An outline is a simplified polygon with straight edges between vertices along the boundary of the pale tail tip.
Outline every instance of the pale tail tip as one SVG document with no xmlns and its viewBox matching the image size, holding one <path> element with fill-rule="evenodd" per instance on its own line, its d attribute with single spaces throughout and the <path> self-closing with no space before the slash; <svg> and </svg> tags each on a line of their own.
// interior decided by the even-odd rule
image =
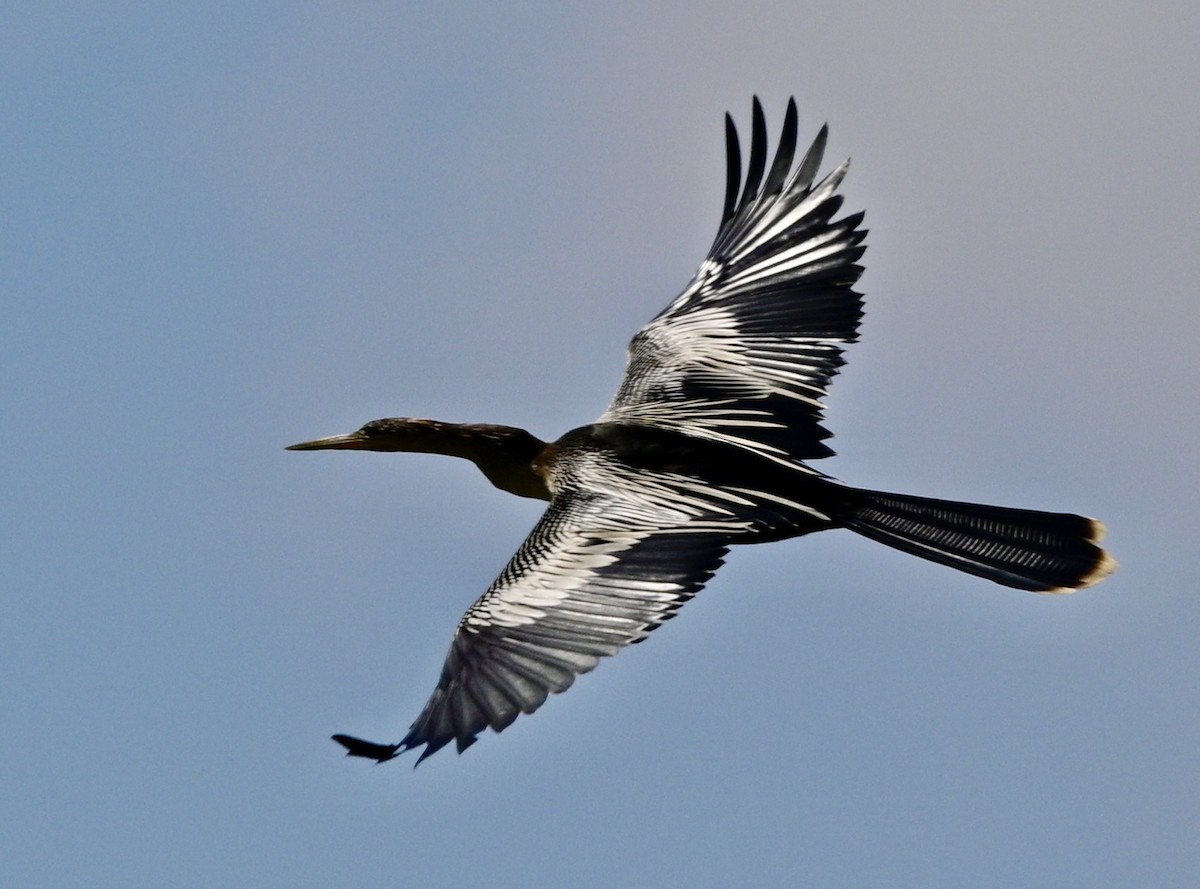
<svg viewBox="0 0 1200 889">
<path fill-rule="evenodd" d="M 1091 572 L 1081 578 L 1077 588 L 1087 588 L 1100 582 L 1119 568 L 1119 563 L 1107 551 L 1101 550 L 1099 560 Z M 1107 528 L 1101 521 L 1092 519 L 1092 532 L 1091 542 L 1097 545 L 1104 539 L 1107 533 Z"/>
<path fill-rule="evenodd" d="M 1063 594 L 1094 586 L 1116 571 L 1119 567 L 1119 563 L 1111 554 L 1101 549 L 1097 563 L 1088 573 L 1084 574 L 1074 586 L 1049 589 L 1043 592 L 1053 594 Z M 1107 533 L 1107 527 L 1101 522 L 1092 518 L 1091 536 L 1087 539 L 1092 543 L 1098 545 L 1105 537 Z"/>
<path fill-rule="evenodd" d="M 1103 552 L 1101 559 L 1093 571 L 1080 580 L 1079 588 L 1086 588 L 1094 585 L 1098 583 L 1114 572 L 1119 568 L 1119 563 L 1108 552 Z"/>
</svg>

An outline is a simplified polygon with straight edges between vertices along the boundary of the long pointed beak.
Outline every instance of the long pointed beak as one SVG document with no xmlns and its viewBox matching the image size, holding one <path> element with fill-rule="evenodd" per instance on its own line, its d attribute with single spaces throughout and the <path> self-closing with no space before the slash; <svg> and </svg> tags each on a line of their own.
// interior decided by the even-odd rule
<svg viewBox="0 0 1200 889">
<path fill-rule="evenodd" d="M 357 431 L 351 433 L 336 435 L 286 446 L 287 450 L 350 449 L 367 449 L 366 437 Z"/>
</svg>

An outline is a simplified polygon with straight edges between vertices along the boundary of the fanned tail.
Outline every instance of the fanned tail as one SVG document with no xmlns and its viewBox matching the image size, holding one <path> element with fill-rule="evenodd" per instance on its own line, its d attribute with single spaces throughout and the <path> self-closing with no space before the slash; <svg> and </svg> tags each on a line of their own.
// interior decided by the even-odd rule
<svg viewBox="0 0 1200 889">
<path fill-rule="evenodd" d="M 849 503 L 840 523 L 859 534 L 905 552 L 967 572 L 1007 586 L 1031 591 L 1061 593 L 1092 586 L 1117 569 L 1117 562 L 1098 544 L 1106 532 L 1102 522 L 1078 515 L 1009 508 L 847 488 Z"/>
</svg>

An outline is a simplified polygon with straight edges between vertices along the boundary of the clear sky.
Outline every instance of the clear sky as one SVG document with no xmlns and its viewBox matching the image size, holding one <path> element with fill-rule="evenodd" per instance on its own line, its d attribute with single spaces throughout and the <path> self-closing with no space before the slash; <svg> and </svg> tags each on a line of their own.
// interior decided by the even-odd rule
<svg viewBox="0 0 1200 889">
<path fill-rule="evenodd" d="M 3 389 L 0 639 L 0 886 L 421 886 L 1193 887 L 1200 884 L 1200 530 L 1197 515 L 1200 139 L 1196 3 L 623 3 L 598 4 L 10 4 L 0 16 L 0 385 Z M 381 766 L 343 758 L 330 733 L 398 739 L 429 695 L 458 616 L 492 579 L 536 519 L 540 506 L 496 492 L 467 464 L 432 456 L 285 452 L 282 447 L 393 414 L 518 424 L 547 439 L 598 416 L 616 387 L 628 338 L 686 283 L 714 234 L 724 181 L 722 113 L 748 124 L 751 95 L 762 97 L 774 139 L 788 95 L 796 95 L 804 134 L 831 123 L 829 164 L 852 155 L 846 209 L 867 208 L 867 321 L 829 400 L 838 456 L 819 467 L 855 485 L 1098 515 L 1123 570 L 1100 587 L 1065 598 L 1005 590 L 840 532 L 740 551 L 677 620 L 462 757 L 445 750 L 413 771 L 413 756 Z"/>
</svg>

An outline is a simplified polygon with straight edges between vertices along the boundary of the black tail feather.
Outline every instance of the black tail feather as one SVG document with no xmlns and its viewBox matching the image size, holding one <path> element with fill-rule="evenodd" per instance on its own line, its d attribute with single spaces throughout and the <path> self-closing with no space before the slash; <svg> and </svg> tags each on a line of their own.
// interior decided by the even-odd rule
<svg viewBox="0 0 1200 889">
<path fill-rule="evenodd" d="M 1117 568 L 1117 562 L 1098 545 L 1105 533 L 1104 525 L 1096 520 L 1076 515 L 983 505 L 847 488 L 849 503 L 847 512 L 839 517 L 843 525 L 864 536 L 900 550 L 1009 586 L 1037 592 L 1065 592 L 1094 585 Z"/>
</svg>

